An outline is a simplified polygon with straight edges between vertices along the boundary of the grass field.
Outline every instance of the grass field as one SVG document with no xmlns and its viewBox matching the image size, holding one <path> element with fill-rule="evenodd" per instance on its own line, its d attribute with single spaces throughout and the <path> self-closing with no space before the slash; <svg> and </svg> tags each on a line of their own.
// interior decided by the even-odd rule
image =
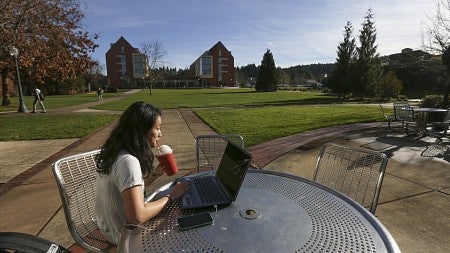
<svg viewBox="0 0 450 253">
<path fill-rule="evenodd" d="M 253 145 L 264 141 L 323 127 L 361 122 L 370 122 L 382 120 L 379 107 L 367 105 L 348 105 L 327 94 L 312 92 L 291 92 L 287 91 L 269 92 L 256 92 L 251 89 L 179 89 L 175 90 L 163 89 L 154 89 L 151 96 L 148 89 L 125 97 L 119 100 L 94 106 L 93 109 L 114 110 L 124 110 L 131 104 L 137 101 L 145 101 L 153 104 L 163 109 L 180 108 L 191 108 L 213 128 L 220 133 L 236 133 L 244 136 L 247 145 Z M 60 115 L 40 114 L 33 117 L 24 114 L 0 115 L 0 141 L 46 139 L 71 138 L 80 138 L 117 119 L 117 115 Z M 52 96 L 47 97 L 45 104 L 49 109 L 96 101 L 96 94 L 84 94 L 82 95 Z M 106 96 L 121 96 L 121 94 L 106 94 Z M 31 108 L 27 101 L 27 108 Z"/>
<path fill-rule="evenodd" d="M 124 110 L 132 103 L 139 100 L 148 102 L 157 106 L 162 109 L 177 108 L 192 108 L 242 106 L 286 105 L 309 104 L 328 104 L 340 102 L 333 96 L 316 92 L 289 92 L 285 91 L 271 92 L 257 92 L 253 89 L 242 89 L 152 89 L 152 95 L 149 95 L 149 90 L 143 90 L 143 91 L 115 102 L 100 105 L 93 107 L 97 109 L 116 110 Z"/>
<path fill-rule="evenodd" d="M 46 96 L 46 100 L 44 102 L 44 106 L 47 108 L 59 108 L 64 107 L 86 103 L 97 101 L 97 92 L 91 93 L 80 94 L 74 95 L 62 95 Z M 11 111 L 17 111 L 19 106 L 19 101 L 18 97 L 10 97 L 11 106 L 0 106 L 0 112 Z M 33 108 L 33 103 L 34 99 L 33 96 L 25 96 L 24 99 L 26 107 L 30 112 Z M 114 93 L 106 93 L 102 96 L 105 99 L 118 96 L 120 94 Z M 36 108 L 40 109 L 39 103 Z"/>
<path fill-rule="evenodd" d="M 32 140 L 49 139 L 57 139 L 80 138 L 89 134 L 98 129 L 111 123 L 119 117 L 116 115 L 96 115 L 88 114 L 82 115 L 78 114 L 76 115 L 51 115 L 21 116 L 0 116 L 0 141 Z"/>
<path fill-rule="evenodd" d="M 336 105 L 328 105 L 324 106 L 318 105 L 291 106 L 276 106 L 245 108 L 230 108 L 218 109 L 196 110 L 195 112 L 206 122 L 218 132 L 223 134 L 228 133 L 234 133 L 242 135 L 244 137 L 246 145 L 251 146 L 259 143 L 278 138 L 312 130 L 325 127 L 355 123 L 366 122 L 372 122 L 381 120 L 380 108 L 369 106 L 356 105 L 352 106 Z"/>
</svg>

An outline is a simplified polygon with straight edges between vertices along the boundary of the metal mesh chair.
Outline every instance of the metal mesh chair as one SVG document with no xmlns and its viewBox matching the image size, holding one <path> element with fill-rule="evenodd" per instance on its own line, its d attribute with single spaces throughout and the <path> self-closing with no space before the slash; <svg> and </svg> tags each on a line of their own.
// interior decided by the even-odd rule
<svg viewBox="0 0 450 253">
<path fill-rule="evenodd" d="M 96 180 L 97 176 L 95 158 L 101 150 L 97 150 L 75 155 L 60 159 L 53 164 L 53 173 L 56 179 L 60 194 L 67 224 L 70 232 L 76 243 L 90 252 L 116 252 L 116 247 L 107 240 L 102 234 L 98 228 L 96 220 L 95 207 L 95 194 Z"/>
<path fill-rule="evenodd" d="M 0 232 L 0 252 L 10 252 L 33 253 L 47 253 L 51 252 L 56 253 L 71 253 L 67 249 L 51 241 L 32 235 L 23 233 L 15 232 Z"/>
<path fill-rule="evenodd" d="M 398 120 L 396 119 L 395 115 L 389 115 L 385 113 L 384 109 L 381 104 L 379 104 L 381 111 L 383 115 L 387 122 L 388 126 L 388 128 L 391 128 L 391 122 L 396 121 Z"/>
<path fill-rule="evenodd" d="M 367 149 L 351 147 L 329 143 L 324 145 L 320 152 L 315 171 L 313 180 L 336 190 L 350 197 L 368 209 L 373 214 L 375 214 L 376 209 L 384 175 L 388 159 L 385 154 Z"/>
<path fill-rule="evenodd" d="M 408 123 L 415 122 L 415 115 L 413 107 L 408 103 L 395 103 L 393 104 L 394 108 L 394 115 L 396 120 L 402 122 L 402 127 L 404 127 L 405 123 L 406 122 L 410 122 Z"/>
<path fill-rule="evenodd" d="M 196 137 L 196 147 L 197 169 L 198 172 L 212 170 L 217 169 L 220 162 L 228 141 L 234 142 L 241 147 L 244 147 L 244 141 L 242 136 L 235 134 L 229 134 L 225 135 L 200 135 Z"/>
</svg>

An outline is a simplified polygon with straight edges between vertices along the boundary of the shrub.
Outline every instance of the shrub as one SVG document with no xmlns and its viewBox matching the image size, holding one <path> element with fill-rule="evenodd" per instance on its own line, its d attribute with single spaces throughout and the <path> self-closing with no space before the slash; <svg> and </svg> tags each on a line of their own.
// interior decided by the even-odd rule
<svg viewBox="0 0 450 253">
<path fill-rule="evenodd" d="M 409 98 L 405 95 L 398 95 L 396 100 L 399 101 L 407 101 L 408 99 Z"/>
<path fill-rule="evenodd" d="M 443 95 L 427 95 L 421 99 L 421 101 L 419 104 L 420 107 L 437 108 L 442 108 L 443 104 Z"/>
</svg>

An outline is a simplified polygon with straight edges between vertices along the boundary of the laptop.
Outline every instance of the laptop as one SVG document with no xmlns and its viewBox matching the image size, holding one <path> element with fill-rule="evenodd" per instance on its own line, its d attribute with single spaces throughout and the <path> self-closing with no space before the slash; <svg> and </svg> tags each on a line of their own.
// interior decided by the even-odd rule
<svg viewBox="0 0 450 253">
<path fill-rule="evenodd" d="M 181 197 L 181 209 L 189 209 L 208 208 L 216 206 L 219 207 L 227 206 L 236 200 L 238 194 L 252 159 L 252 155 L 248 152 L 234 143 L 229 141 L 228 142 L 218 167 L 216 171 L 211 171 L 197 175 L 185 177 L 183 180 L 188 180 L 191 184 L 191 188 Z"/>
</svg>

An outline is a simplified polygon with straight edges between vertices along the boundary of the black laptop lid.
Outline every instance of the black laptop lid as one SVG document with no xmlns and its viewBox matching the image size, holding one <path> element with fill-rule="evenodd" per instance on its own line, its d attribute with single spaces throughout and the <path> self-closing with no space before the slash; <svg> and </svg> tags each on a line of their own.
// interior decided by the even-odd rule
<svg viewBox="0 0 450 253">
<path fill-rule="evenodd" d="M 229 141 L 217 170 L 216 175 L 220 182 L 226 189 L 230 195 L 231 199 L 234 201 L 236 198 L 245 176 L 252 158 L 251 154 L 246 151 L 235 144 Z"/>
</svg>

